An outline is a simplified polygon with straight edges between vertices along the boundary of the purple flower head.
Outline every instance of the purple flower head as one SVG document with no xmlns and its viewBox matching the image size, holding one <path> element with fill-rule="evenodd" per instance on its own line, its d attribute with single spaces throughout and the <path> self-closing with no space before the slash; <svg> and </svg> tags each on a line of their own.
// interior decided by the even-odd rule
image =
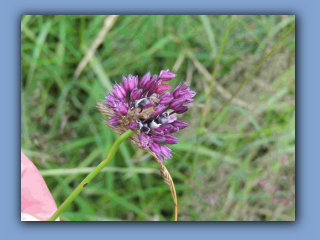
<svg viewBox="0 0 320 240">
<path fill-rule="evenodd" d="M 189 124 L 178 120 L 174 114 L 181 114 L 187 111 L 188 107 L 185 105 L 194 101 L 195 92 L 190 90 L 189 86 L 184 83 L 178 85 L 173 91 L 168 91 L 173 85 L 161 83 L 164 81 L 168 81 L 177 76 L 168 70 L 162 70 L 159 75 L 153 75 L 149 72 L 144 75 L 139 81 L 138 76 L 129 75 L 128 77 L 122 76 L 122 84 L 114 84 L 114 87 L 106 97 L 105 105 L 98 103 L 100 111 L 110 119 L 107 123 L 112 130 L 119 134 L 123 133 L 129 129 L 136 132 L 128 139 L 138 147 L 153 152 L 159 160 L 171 158 L 171 154 L 172 150 L 167 146 L 162 144 L 177 144 L 179 140 L 171 134 L 187 127 Z"/>
</svg>

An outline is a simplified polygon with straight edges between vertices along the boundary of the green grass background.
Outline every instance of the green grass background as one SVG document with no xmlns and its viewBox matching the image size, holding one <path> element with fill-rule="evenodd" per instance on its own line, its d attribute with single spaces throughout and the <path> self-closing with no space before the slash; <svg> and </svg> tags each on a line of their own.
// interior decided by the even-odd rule
<svg viewBox="0 0 320 240">
<path fill-rule="evenodd" d="M 102 28 L 106 16 L 39 16 L 21 16 L 21 149 L 39 168 L 57 204 L 61 204 L 91 169 L 107 156 L 116 136 L 102 121 L 107 119 L 95 109 L 96 101 L 101 101 L 115 82 L 120 82 L 123 75 L 133 74 L 141 76 L 148 71 L 157 75 L 161 69 L 169 69 L 177 73 L 177 77 L 170 82 L 175 85 L 186 80 L 198 94 L 187 112 L 180 119 L 190 123 L 189 127 L 175 134 L 180 140 L 179 144 L 171 146 L 174 152 L 173 157 L 165 163 L 173 178 L 178 193 L 179 221 L 291 221 L 295 219 L 295 36 L 293 31 L 250 79 L 231 103 L 217 117 L 217 113 L 252 71 L 295 22 L 295 16 L 233 16 L 207 106 L 207 117 L 201 126 L 201 116 L 207 97 L 211 77 L 229 20 L 229 16 L 119 16 L 115 23 L 78 79 L 73 78 L 74 72 Z M 169 188 L 163 181 L 159 173 L 159 165 L 150 155 L 126 141 L 120 148 L 111 164 L 90 183 L 61 216 L 64 221 L 95 221 L 124 220 L 135 221 L 172 220 L 174 207 Z"/>
</svg>

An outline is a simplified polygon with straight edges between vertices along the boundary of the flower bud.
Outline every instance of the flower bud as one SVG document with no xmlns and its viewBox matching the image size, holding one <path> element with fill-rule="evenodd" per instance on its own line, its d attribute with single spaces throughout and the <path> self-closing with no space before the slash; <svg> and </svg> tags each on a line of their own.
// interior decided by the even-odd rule
<svg viewBox="0 0 320 240">
<path fill-rule="evenodd" d="M 125 91 L 129 91 L 128 79 L 126 78 L 124 77 L 126 76 L 122 76 L 123 82 L 123 89 L 124 87 Z"/>
<path fill-rule="evenodd" d="M 176 75 L 176 74 L 173 73 L 168 70 L 162 70 L 160 73 L 159 78 L 164 81 L 168 81 L 177 76 Z"/>
<path fill-rule="evenodd" d="M 117 117 L 114 117 L 110 119 L 109 122 L 110 125 L 119 125 L 120 123 L 121 118 Z"/>
<path fill-rule="evenodd" d="M 174 89 L 172 95 L 173 93 L 174 98 L 179 98 L 181 96 L 187 95 L 189 92 L 189 86 L 183 83 L 182 85 L 178 84 L 180 85 L 178 86 Z"/>
<path fill-rule="evenodd" d="M 157 156 L 161 158 L 160 156 L 161 154 L 161 149 L 159 144 L 154 142 L 153 142 L 150 147 L 150 148 Z"/>
<path fill-rule="evenodd" d="M 153 77 L 146 83 L 144 88 L 149 91 L 153 91 L 156 87 L 158 82 L 158 77 L 157 75 L 153 75 Z"/>
<path fill-rule="evenodd" d="M 165 137 L 161 135 L 153 135 L 152 138 L 153 141 L 156 142 L 164 142 L 165 141 Z"/>
<path fill-rule="evenodd" d="M 175 111 L 177 114 L 181 114 L 187 111 L 188 111 L 188 107 L 186 106 L 180 106 L 179 108 L 175 109 Z"/>
<path fill-rule="evenodd" d="M 162 84 L 158 85 L 155 89 L 155 93 L 160 94 L 164 93 L 166 91 L 172 87 L 172 85 L 166 84 Z"/>
<path fill-rule="evenodd" d="M 117 100 L 114 96 L 114 94 L 113 96 L 110 92 L 106 97 L 106 100 L 109 101 L 113 101 Z"/>
<path fill-rule="evenodd" d="M 143 91 L 143 89 L 134 89 L 131 93 L 130 95 L 131 99 L 136 100 L 140 99 Z"/>
<path fill-rule="evenodd" d="M 135 122 L 131 122 L 129 125 L 129 129 L 133 131 L 135 131 L 137 127 L 137 123 Z"/>
<path fill-rule="evenodd" d="M 152 140 L 150 136 L 146 135 L 140 135 L 139 137 L 139 141 L 142 147 L 145 148 L 150 147 L 150 146 L 152 142 Z"/>
<path fill-rule="evenodd" d="M 128 111 L 128 107 L 127 107 L 126 103 L 119 101 L 120 102 L 116 102 L 118 103 L 113 107 L 112 108 L 118 116 L 122 116 L 126 115 Z"/>
<path fill-rule="evenodd" d="M 170 124 L 166 124 L 164 125 L 163 125 L 159 127 L 161 131 L 162 130 L 164 133 L 164 134 L 168 133 L 170 131 L 172 131 L 170 130 L 174 127 Z"/>
<path fill-rule="evenodd" d="M 190 99 L 186 99 L 184 103 L 186 103 L 184 104 L 190 103 L 195 101 L 195 99 L 189 98 Z"/>
<path fill-rule="evenodd" d="M 165 109 L 165 106 L 161 105 L 159 105 L 156 109 L 155 107 L 155 112 L 151 115 L 156 116 L 157 116 L 162 113 Z"/>
<path fill-rule="evenodd" d="M 174 99 L 171 94 L 172 93 L 168 92 L 164 94 L 163 94 L 160 99 L 159 103 L 165 105 L 167 105 L 171 103 Z"/>
<path fill-rule="evenodd" d="M 177 120 L 177 117 L 175 116 L 170 116 L 168 117 L 167 118 L 167 123 L 171 123 Z"/>
<path fill-rule="evenodd" d="M 132 91 L 133 89 L 137 88 L 138 83 L 137 78 L 137 76 L 135 77 L 131 75 L 129 75 L 128 80 L 128 91 Z"/>
<path fill-rule="evenodd" d="M 161 154 L 167 159 L 170 159 L 172 157 L 171 153 L 172 151 L 168 146 L 164 145 L 160 145 L 161 150 Z"/>
<path fill-rule="evenodd" d="M 185 122 L 178 120 L 175 121 L 171 123 L 174 127 L 178 127 L 179 129 L 183 129 L 187 127 L 188 127 L 189 124 Z"/>
<path fill-rule="evenodd" d="M 174 110 L 176 110 L 178 108 L 184 103 L 185 99 L 180 98 L 182 99 L 177 99 L 173 101 L 169 104 L 169 107 Z"/>
<path fill-rule="evenodd" d="M 174 127 L 173 125 L 173 127 L 170 131 L 169 133 L 174 133 L 179 131 L 180 129 L 178 127 Z"/>
<path fill-rule="evenodd" d="M 119 99 L 124 99 L 126 96 L 126 92 L 122 86 L 117 84 L 115 84 L 115 86 L 113 87 L 115 87 L 112 91 L 113 95 L 117 97 Z"/>
<path fill-rule="evenodd" d="M 156 128 L 153 130 L 153 134 L 162 135 L 164 135 L 164 131 L 160 128 Z"/>
<path fill-rule="evenodd" d="M 165 142 L 169 144 L 177 144 L 179 141 L 177 138 L 172 135 L 165 135 Z"/>
<path fill-rule="evenodd" d="M 140 81 L 140 85 L 143 89 L 144 88 L 146 84 L 150 79 L 151 75 L 149 71 L 148 73 L 146 73 L 141 79 Z"/>
</svg>

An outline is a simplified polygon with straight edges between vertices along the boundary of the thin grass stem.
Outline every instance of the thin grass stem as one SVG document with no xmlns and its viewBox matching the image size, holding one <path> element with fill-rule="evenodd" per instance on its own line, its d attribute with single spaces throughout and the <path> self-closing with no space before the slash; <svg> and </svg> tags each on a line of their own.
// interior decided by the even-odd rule
<svg viewBox="0 0 320 240">
<path fill-rule="evenodd" d="M 216 65 L 215 63 L 214 69 L 212 73 L 211 81 L 209 86 L 209 90 L 206 97 L 205 106 L 203 109 L 202 119 L 201 126 L 203 127 L 205 123 L 207 110 L 208 104 L 212 90 L 214 80 L 215 80 L 216 73 L 220 63 L 220 59 L 225 46 L 225 45 L 228 35 L 230 28 L 230 27 L 232 20 L 233 15 L 230 15 L 228 25 L 226 29 L 222 43 L 220 47 L 218 55 L 216 61 Z"/>
<path fill-rule="evenodd" d="M 281 39 L 272 49 L 262 60 L 255 68 L 251 73 L 242 83 L 237 90 L 232 96 L 223 106 L 216 115 L 213 119 L 211 124 L 211 126 L 214 122 L 222 112 L 229 104 L 233 99 L 240 91 L 246 84 L 251 78 L 260 68 L 262 65 L 272 54 L 285 39 L 293 30 L 295 28 L 295 24 L 293 24 L 291 28 L 288 31 Z"/>
</svg>

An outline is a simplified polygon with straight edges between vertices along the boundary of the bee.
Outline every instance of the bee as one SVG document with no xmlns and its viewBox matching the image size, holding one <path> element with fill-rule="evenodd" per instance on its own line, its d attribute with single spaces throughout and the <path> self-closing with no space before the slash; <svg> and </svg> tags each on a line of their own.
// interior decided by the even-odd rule
<svg viewBox="0 0 320 240">
<path fill-rule="evenodd" d="M 140 130 L 146 133 L 147 134 L 152 130 L 159 127 L 164 124 L 166 123 L 166 118 L 170 114 L 166 113 L 161 114 L 161 116 L 157 117 L 152 117 L 152 113 L 153 114 L 155 110 L 155 106 L 158 105 L 159 99 L 155 96 L 151 96 L 149 97 L 145 97 L 134 101 L 134 105 L 131 109 L 131 112 L 134 113 L 135 119 L 134 121 L 138 124 Z M 149 105 L 151 107 L 145 107 Z"/>
<path fill-rule="evenodd" d="M 144 107 L 149 104 L 151 104 L 151 102 L 149 98 L 145 97 L 146 98 L 142 98 L 138 100 L 135 100 L 135 102 L 134 107 L 136 108 L 140 108 L 142 111 L 143 107 Z"/>
</svg>

